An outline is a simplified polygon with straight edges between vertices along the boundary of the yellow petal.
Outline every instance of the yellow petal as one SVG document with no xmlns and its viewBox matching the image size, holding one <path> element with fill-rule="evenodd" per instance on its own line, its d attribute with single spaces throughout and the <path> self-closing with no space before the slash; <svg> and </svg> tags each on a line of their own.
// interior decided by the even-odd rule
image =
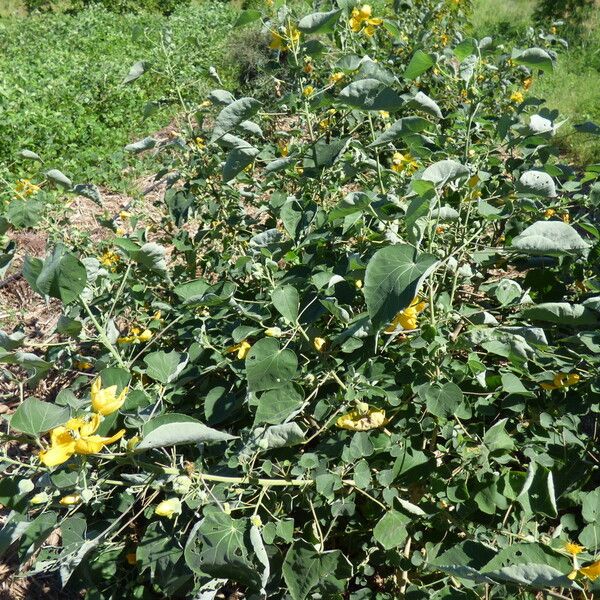
<svg viewBox="0 0 600 600">
<path fill-rule="evenodd" d="M 38 457 L 41 463 L 48 467 L 52 467 L 65 463 L 75 452 L 75 446 L 76 442 L 71 437 L 69 442 L 50 446 L 48 449 L 40 451 Z"/>
<path fill-rule="evenodd" d="M 59 503 L 64 506 L 70 506 L 76 504 L 78 504 L 81 500 L 81 499 L 80 495 L 76 494 L 74 495 L 69 495 L 65 496 L 59 500 Z"/>
<path fill-rule="evenodd" d="M 82 437 L 86 437 L 90 436 L 95 433 L 100 425 L 101 421 L 101 414 L 93 413 L 89 421 L 85 422 L 79 429 L 79 435 Z"/>
<path fill-rule="evenodd" d="M 388 421 L 385 415 L 385 410 L 369 407 L 365 414 L 356 410 L 352 411 L 338 418 L 336 425 L 340 428 L 355 431 L 365 431 L 382 427 L 386 425 Z"/>
<path fill-rule="evenodd" d="M 584 551 L 585 549 L 584 547 L 578 544 L 568 541 L 567 541 L 564 546 L 564 550 L 568 553 L 574 555 L 574 556 Z"/>
<path fill-rule="evenodd" d="M 600 576 L 600 560 L 580 569 L 579 572 L 580 573 L 588 578 L 594 582 Z"/>
<path fill-rule="evenodd" d="M 172 518 L 176 514 L 181 513 L 181 501 L 177 498 L 172 498 L 162 501 L 155 509 L 155 514 L 169 518 Z"/>
<path fill-rule="evenodd" d="M 104 446 L 113 443 L 123 437 L 125 433 L 125 429 L 122 429 L 114 435 L 110 437 L 105 437 L 94 435 L 77 439 L 75 443 L 75 453 L 86 455 L 100 453 Z"/>
<path fill-rule="evenodd" d="M 319 337 L 315 337 L 313 341 L 313 344 L 315 348 L 318 352 L 322 352 L 327 344 L 327 340 L 323 338 Z"/>
</svg>

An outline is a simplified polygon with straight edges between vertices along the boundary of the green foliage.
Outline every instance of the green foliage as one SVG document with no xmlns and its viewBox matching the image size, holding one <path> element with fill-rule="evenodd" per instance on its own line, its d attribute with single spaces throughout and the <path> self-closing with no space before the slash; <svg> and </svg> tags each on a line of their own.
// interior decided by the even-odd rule
<svg viewBox="0 0 600 600">
<path fill-rule="evenodd" d="M 1 38 L 0 69 L 2 73 L 3 118 L 0 127 L 0 162 L 16 176 L 29 176 L 31 164 L 18 155 L 25 149 L 38 153 L 48 168 L 60 163 L 61 170 L 76 180 L 106 184 L 114 182 L 129 162 L 122 149 L 136 136 L 144 137 L 162 127 L 184 102 L 190 109 L 198 94 L 206 90 L 209 67 L 222 65 L 224 52 L 224 39 L 236 14 L 226 3 L 208 2 L 198 5 L 182 7 L 168 18 L 158 14 L 123 14 L 118 17 L 100 7 L 90 8 L 74 14 L 54 14 L 25 18 L 15 17 L 0 21 Z M 139 79 L 127 85 L 122 84 L 131 66 L 143 56 L 154 76 Z M 220 73 L 226 82 L 233 77 L 230 69 Z M 172 83 L 177 73 L 177 85 Z"/>
<path fill-rule="evenodd" d="M 0 335 L 0 362 L 30 370 L 34 384 L 52 368 L 69 376 L 51 411 L 29 398 L 19 408 L 9 435 L 44 447 L 45 452 L 18 460 L 1 458 L 0 501 L 12 509 L 0 539 L 23 554 L 42 545 L 33 568 L 56 571 L 67 588 L 106 598 L 214 598 L 218 592 L 297 600 L 312 598 L 533 598 L 548 591 L 572 599 L 599 589 L 588 566 L 597 564 L 598 422 L 600 391 L 600 233 L 594 216 L 600 189 L 596 164 L 577 172 L 560 161 L 553 139 L 561 121 L 534 96 L 516 95 L 526 79 L 555 68 L 550 43 L 509 48 L 463 35 L 467 14 L 461 3 L 424 0 L 360 11 L 332 2 L 316 2 L 309 17 L 277 0 L 254 20 L 241 19 L 272 44 L 263 71 L 273 90 L 259 99 L 218 89 L 195 100 L 176 139 L 151 144 L 164 163 L 157 176 L 166 188 L 159 202 L 160 226 L 152 231 L 135 222 L 126 234 L 113 232 L 100 247 L 55 248 L 45 260 L 27 260 L 26 278 L 39 293 L 62 300 L 63 313 L 56 343 L 26 353 L 28 340 L 14 332 Z M 75 192 L 72 181 L 39 173 L 43 189 L 53 181 L 64 198 Z M 64 534 L 60 545 L 43 546 L 49 531 L 58 526 Z M 139 82 L 163 76 L 143 69 Z M 30 200 L 25 183 L 18 213 Z M 82 356 L 89 364 L 88 374 L 79 370 Z"/>
</svg>

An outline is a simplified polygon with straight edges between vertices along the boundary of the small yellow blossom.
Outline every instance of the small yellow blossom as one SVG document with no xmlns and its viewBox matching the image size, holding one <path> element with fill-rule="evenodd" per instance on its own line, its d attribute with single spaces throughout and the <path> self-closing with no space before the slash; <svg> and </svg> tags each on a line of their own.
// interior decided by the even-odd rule
<svg viewBox="0 0 600 600">
<path fill-rule="evenodd" d="M 102 384 L 101 377 L 98 377 L 93 383 L 91 389 L 91 399 L 92 409 L 96 412 L 104 416 L 114 413 L 121 408 L 124 403 L 128 390 L 126 386 L 117 397 L 116 393 L 117 391 L 117 386 L 113 385 L 103 389 Z"/>
<path fill-rule="evenodd" d="M 277 145 L 278 145 L 279 152 L 282 157 L 287 157 L 289 154 L 289 147 L 288 145 L 285 141 L 281 140 L 283 141 L 279 141 Z"/>
<path fill-rule="evenodd" d="M 357 431 L 366 431 L 382 427 L 388 423 L 388 419 L 386 419 L 385 410 L 366 405 L 366 407 L 360 407 L 346 414 L 339 417 L 336 422 L 337 427 L 348 430 Z"/>
<path fill-rule="evenodd" d="M 100 264 L 106 267 L 111 268 L 118 264 L 120 260 L 120 256 L 114 251 L 107 250 L 103 253 L 99 259 Z"/>
<path fill-rule="evenodd" d="M 160 321 L 162 317 L 162 312 L 159 310 L 152 315 L 151 320 L 156 321 Z"/>
<path fill-rule="evenodd" d="M 126 445 L 127 449 L 128 452 L 132 452 L 140 441 L 140 437 L 138 436 L 134 436 L 128 440 Z"/>
<path fill-rule="evenodd" d="M 42 492 L 33 496 L 30 500 L 30 504 L 37 505 L 45 503 L 49 500 L 49 497 L 47 493 L 43 492 Z"/>
<path fill-rule="evenodd" d="M 237 352 L 237 358 L 240 360 L 244 360 L 246 357 L 252 345 L 246 340 L 244 340 L 239 343 L 234 345 L 227 348 L 225 352 L 228 353 L 232 353 Z"/>
<path fill-rule="evenodd" d="M 570 223 L 570 216 L 568 212 L 566 212 L 561 215 L 561 216 L 562 221 L 567 224 Z"/>
<path fill-rule="evenodd" d="M 529 90 L 533 82 L 533 78 L 531 77 L 527 77 L 523 82 L 523 86 L 525 90 Z"/>
<path fill-rule="evenodd" d="M 334 72 L 329 78 L 329 83 L 331 84 L 335 84 L 341 81 L 345 76 L 346 75 L 342 72 Z"/>
<path fill-rule="evenodd" d="M 139 342 L 147 342 L 153 337 L 153 333 L 149 329 L 145 329 L 138 337 Z"/>
<path fill-rule="evenodd" d="M 15 185 L 15 191 L 20 195 L 25 197 L 29 197 L 34 195 L 38 193 L 41 188 L 34 184 L 32 184 L 30 180 L 26 179 L 19 179 Z"/>
<path fill-rule="evenodd" d="M 303 95 L 306 97 L 309 97 L 313 95 L 315 91 L 314 87 L 311 85 L 309 85 L 305 87 L 303 91 Z"/>
<path fill-rule="evenodd" d="M 569 374 L 560 372 L 555 374 L 552 383 L 543 382 L 539 384 L 543 389 L 547 390 L 551 390 L 560 389 L 573 385 L 577 384 L 580 380 L 580 376 L 576 373 L 571 373 Z"/>
<path fill-rule="evenodd" d="M 325 348 L 328 341 L 324 338 L 319 337 L 315 337 L 313 340 L 313 345 L 318 352 L 322 352 Z"/>
<path fill-rule="evenodd" d="M 169 518 L 172 518 L 175 514 L 180 514 L 182 509 L 181 502 L 178 498 L 170 498 L 159 503 L 155 510 L 155 514 Z"/>
<path fill-rule="evenodd" d="M 353 8 L 349 22 L 351 29 L 355 34 L 362 30 L 364 34 L 370 37 L 374 35 L 376 28 L 383 23 L 383 19 L 379 18 L 372 18 L 372 7 L 366 4 L 358 8 Z"/>
<path fill-rule="evenodd" d="M 63 497 L 59 500 L 59 503 L 64 506 L 71 506 L 80 503 L 81 499 L 80 495 L 76 494 L 72 495 L 67 495 Z"/>
<path fill-rule="evenodd" d="M 88 370 L 92 368 L 93 367 L 92 363 L 91 363 L 87 361 L 75 361 L 73 366 L 77 369 L 82 370 Z"/>
<path fill-rule="evenodd" d="M 545 219 L 549 219 L 553 217 L 556 213 L 555 209 L 551 208 L 547 208 L 544 213 L 544 217 Z"/>
<path fill-rule="evenodd" d="M 443 226 L 439 226 L 435 228 L 435 233 L 439 235 L 440 234 L 441 234 L 445 231 L 445 227 Z"/>
<path fill-rule="evenodd" d="M 363 283 L 361 279 L 355 281 L 355 288 L 357 289 L 361 289 L 363 287 Z"/>
<path fill-rule="evenodd" d="M 123 220 L 126 220 L 132 216 L 132 213 L 128 211 L 124 210 L 121 210 L 119 213 L 119 218 Z"/>
<path fill-rule="evenodd" d="M 290 46 L 292 47 L 298 44 L 300 37 L 300 31 L 290 24 L 285 30 L 283 34 L 273 31 L 271 34 L 271 41 L 269 47 L 270 49 L 282 51 L 288 50 Z"/>
<path fill-rule="evenodd" d="M 418 298 L 415 298 L 412 302 L 409 307 L 398 313 L 394 318 L 389 326 L 385 330 L 386 333 L 394 333 L 400 325 L 405 330 L 413 330 L 417 328 L 417 324 L 418 314 L 422 312 L 426 307 L 426 302 L 420 302 Z"/>
<path fill-rule="evenodd" d="M 380 117 L 385 120 L 389 119 L 390 115 L 389 111 L 381 110 L 379 112 Z"/>
<path fill-rule="evenodd" d="M 578 544 L 568 541 L 564 544 L 564 545 L 563 549 L 568 553 L 574 556 L 578 555 L 579 554 L 585 550 L 586 549 L 582 546 Z"/>
<path fill-rule="evenodd" d="M 557 34 L 557 30 L 556 26 L 551 26 L 549 30 L 552 35 L 556 35 Z"/>
<path fill-rule="evenodd" d="M 418 167 L 418 163 L 409 153 L 403 154 L 399 152 L 394 152 L 392 159 L 391 171 L 392 170 L 397 173 L 405 172 L 407 175 L 411 175 Z"/>
<path fill-rule="evenodd" d="M 306 62 L 305 63 L 303 69 L 304 73 L 309 74 L 311 74 L 314 70 L 314 66 L 312 62 L 308 61 Z"/>
<path fill-rule="evenodd" d="M 282 51 L 286 49 L 284 39 L 279 33 L 275 32 L 271 32 L 271 41 L 269 45 L 270 49 Z"/>
<path fill-rule="evenodd" d="M 204 138 L 200 137 L 196 137 L 194 140 L 194 144 L 196 148 L 198 151 L 202 151 L 206 148 L 206 144 Z"/>
<path fill-rule="evenodd" d="M 270 327 L 265 330 L 265 335 L 269 337 L 280 338 L 282 335 L 282 330 L 278 327 Z"/>
<path fill-rule="evenodd" d="M 250 521 L 252 525 L 258 528 L 262 527 L 263 524 L 260 515 L 253 515 L 250 517 Z"/>
<path fill-rule="evenodd" d="M 524 96 L 522 92 L 518 91 L 514 91 L 510 96 L 510 101 L 514 103 L 521 104 L 524 100 Z"/>
</svg>

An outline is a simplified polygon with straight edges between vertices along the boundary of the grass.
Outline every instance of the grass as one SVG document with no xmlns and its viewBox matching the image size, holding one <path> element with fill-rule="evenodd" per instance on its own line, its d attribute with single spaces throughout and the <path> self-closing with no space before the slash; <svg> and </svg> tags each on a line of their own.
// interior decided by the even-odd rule
<svg viewBox="0 0 600 600">
<path fill-rule="evenodd" d="M 569 49 L 559 51 L 558 63 L 554 73 L 535 79 L 529 94 L 545 99 L 549 108 L 558 110 L 563 118 L 569 121 L 558 131 L 557 142 L 576 164 L 584 165 L 600 161 L 600 137 L 575 132 L 573 125 L 587 121 L 592 121 L 600 124 L 600 7 L 591 6 L 586 10 L 581 12 L 577 21 L 571 20 L 566 15 L 565 24 L 558 26 L 558 34 L 569 41 Z M 538 0 L 505 0 L 501 2 L 494 0 L 475 0 L 473 4 L 472 24 L 474 34 L 479 38 L 489 35 L 502 38 L 508 43 L 518 45 L 518 40 L 523 38 L 528 27 L 545 26 L 546 30 L 551 23 L 547 14 L 545 22 L 536 23 L 535 19 L 541 6 Z"/>
<path fill-rule="evenodd" d="M 204 93 L 215 84 L 208 79 L 208 68 L 215 64 L 226 84 L 234 79 L 233 69 L 221 68 L 226 43 L 236 11 L 227 3 L 207 1 L 184 8 L 167 17 L 158 14 L 116 15 L 100 9 L 88 9 L 76 14 L 53 14 L 27 17 L 13 16 L 0 18 L 0 94 L 3 106 L 3 117 L 0 123 L 0 170 L 10 170 L 15 175 L 26 176 L 31 164 L 15 162 L 21 149 L 27 148 L 41 155 L 47 168 L 58 168 L 77 182 L 107 183 L 119 180 L 126 163 L 123 147 L 134 139 L 139 139 L 161 128 L 180 110 L 179 93 L 189 103 L 200 102 Z M 133 63 L 138 60 L 149 61 L 155 72 L 148 73 L 128 86 L 121 83 Z M 18 2 L 0 0 L 0 13 L 18 9 Z M 160 100 L 160 105 L 151 117 L 143 115 L 149 101 Z M 165 42 L 162 34 L 170 31 L 170 42 Z M 161 75 L 165 70 L 171 70 L 173 77 Z"/>
</svg>

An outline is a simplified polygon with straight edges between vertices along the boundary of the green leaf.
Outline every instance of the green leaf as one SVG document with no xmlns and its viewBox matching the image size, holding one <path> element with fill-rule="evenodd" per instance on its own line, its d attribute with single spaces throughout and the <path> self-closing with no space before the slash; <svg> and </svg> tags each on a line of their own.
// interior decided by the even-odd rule
<svg viewBox="0 0 600 600">
<path fill-rule="evenodd" d="M 135 451 L 143 451 L 155 448 L 174 446 L 179 444 L 202 443 L 215 443 L 233 440 L 235 436 L 210 428 L 193 418 L 186 415 L 170 413 L 156 417 L 146 423 L 143 429 L 143 440 L 135 447 Z"/>
<path fill-rule="evenodd" d="M 36 435 L 46 432 L 67 422 L 70 416 L 70 408 L 59 406 L 33 398 L 28 398 L 20 405 L 12 416 L 10 422 L 10 427 L 18 431 L 31 435 Z"/>
<path fill-rule="evenodd" d="M 401 546 L 405 542 L 408 535 L 406 525 L 410 522 L 410 518 L 395 510 L 391 510 L 382 517 L 375 526 L 373 530 L 373 538 L 387 550 Z"/>
<path fill-rule="evenodd" d="M 297 322 L 299 313 L 299 295 L 297 290 L 291 285 L 284 285 L 273 290 L 272 295 L 272 299 L 273 305 L 276 309 L 290 324 L 294 324 Z"/>
<path fill-rule="evenodd" d="M 96 185 L 90 184 L 76 184 L 73 188 L 73 193 L 78 194 L 87 198 L 91 200 L 100 206 L 102 206 L 102 198 L 101 193 L 99 189 Z"/>
<path fill-rule="evenodd" d="M 549 322 L 564 325 L 578 326 L 585 325 L 594 325 L 600 323 L 600 315 L 594 311 L 580 304 L 572 304 L 565 302 L 552 302 L 548 303 L 544 303 L 522 310 L 524 317 L 530 320 Z"/>
<path fill-rule="evenodd" d="M 145 72 L 148 65 L 145 61 L 138 61 L 133 64 L 128 73 L 122 81 L 122 84 L 130 83 L 134 81 L 140 77 Z"/>
<path fill-rule="evenodd" d="M 525 253 L 535 255 L 546 255 L 579 254 L 588 249 L 589 245 L 578 233 L 572 226 L 561 221 L 538 221 L 527 228 L 519 235 L 512 240 L 512 248 Z"/>
<path fill-rule="evenodd" d="M 45 259 L 40 272 L 35 281 L 35 288 L 39 293 L 59 299 L 68 304 L 78 298 L 87 283 L 87 274 L 85 268 L 74 254 L 68 253 L 66 248 L 61 245 L 57 245 L 52 254 Z"/>
<path fill-rule="evenodd" d="M 477 41 L 473 38 L 466 38 L 456 46 L 453 50 L 453 52 L 458 59 L 462 61 L 469 56 L 477 53 Z"/>
<path fill-rule="evenodd" d="M 349 192 L 338 205 L 331 210 L 328 216 L 330 222 L 356 213 L 361 212 L 365 209 L 376 199 L 376 195 L 371 193 L 357 192 Z"/>
<path fill-rule="evenodd" d="M 326 12 L 318 12 L 307 15 L 300 20 L 298 24 L 298 29 L 304 33 L 324 33 L 332 30 L 342 11 L 338 9 Z"/>
<path fill-rule="evenodd" d="M 124 147 L 125 151 L 135 154 L 154 148 L 158 142 L 154 138 L 150 137 L 147 137 L 143 139 L 129 144 Z"/>
<path fill-rule="evenodd" d="M 581 589 L 578 585 L 571 580 L 562 572 L 548 565 L 542 564 L 523 564 L 504 567 L 495 571 L 486 573 L 486 575 L 498 581 L 507 582 L 530 587 L 536 589 L 545 590 L 552 588 Z"/>
<path fill-rule="evenodd" d="M 303 443 L 305 439 L 305 435 L 301 428 L 294 422 L 266 427 L 257 427 L 252 433 L 253 443 L 257 444 L 262 451 L 266 450 L 297 445 Z"/>
<path fill-rule="evenodd" d="M 551 176 L 547 172 L 535 170 L 531 170 L 523 173 L 521 176 L 517 185 L 517 189 L 520 193 L 531 194 L 537 196 L 548 198 L 556 197 L 556 190 L 554 182 Z"/>
<path fill-rule="evenodd" d="M 296 386 L 290 383 L 279 389 L 267 391 L 260 396 L 255 418 L 255 423 L 264 423 L 276 425 L 284 422 L 287 418 L 301 407 L 303 402 L 303 395 Z"/>
<path fill-rule="evenodd" d="M 6 214 L 7 219 L 10 224 L 17 228 L 31 228 L 35 226 L 43 216 L 44 210 L 44 204 L 38 201 L 32 199 L 26 200 L 19 198 L 14 198 L 9 202 Z"/>
<path fill-rule="evenodd" d="M 339 100 L 343 103 L 352 107 L 367 110 L 379 110 L 394 111 L 399 109 L 403 104 L 402 98 L 392 89 L 386 86 L 380 81 L 376 79 L 369 78 L 356 81 L 351 83 L 340 91 Z"/>
<path fill-rule="evenodd" d="M 425 394 L 427 409 L 430 413 L 440 418 L 450 418 L 458 409 L 464 398 L 462 391 L 456 384 L 450 382 L 441 386 L 434 384 L 427 388 Z"/>
<path fill-rule="evenodd" d="M 483 437 L 483 441 L 490 453 L 499 452 L 509 452 L 513 450 L 515 446 L 513 439 L 507 434 L 505 428 L 507 420 L 506 418 L 499 421 L 486 431 Z"/>
<path fill-rule="evenodd" d="M 192 530 L 187 541 L 184 554 L 186 563 L 195 573 L 234 581 L 255 590 L 262 588 L 257 561 L 250 536 L 251 525 L 248 519 L 235 519 L 220 510 L 212 508 L 206 510 L 204 517 Z"/>
<path fill-rule="evenodd" d="M 186 366 L 189 359 L 187 353 L 179 353 L 174 350 L 168 353 L 161 351 L 152 352 L 144 357 L 144 361 L 147 366 L 146 370 L 146 374 L 153 379 L 163 384 L 168 384 L 175 380 Z"/>
<path fill-rule="evenodd" d="M 261 18 L 261 12 L 257 10 L 251 9 L 246 10 L 242 10 L 239 15 L 233 27 L 240 27 L 256 21 Z"/>
<path fill-rule="evenodd" d="M 422 92 L 418 91 L 415 95 L 409 102 L 409 106 L 414 107 L 426 113 L 439 119 L 443 119 L 443 115 L 440 108 L 436 102 L 431 98 Z"/>
<path fill-rule="evenodd" d="M 155 271 L 163 274 L 167 272 L 166 257 L 166 251 L 165 247 L 154 242 L 147 242 L 140 249 L 132 254 L 132 256 L 137 263 L 149 270 Z"/>
<path fill-rule="evenodd" d="M 292 600 L 304 600 L 312 590 L 329 577 L 334 577 L 340 580 L 350 578 L 352 571 L 350 564 L 340 550 L 336 550 L 322 553 L 316 551 L 314 546 L 302 540 L 297 540 L 289 549 L 284 560 L 282 571 L 285 582 Z"/>
<path fill-rule="evenodd" d="M 51 180 L 65 188 L 68 189 L 72 188 L 72 181 L 65 175 L 57 169 L 51 169 L 44 174 Z"/>
<path fill-rule="evenodd" d="M 431 55 L 426 53 L 419 49 L 413 55 L 403 74 L 403 78 L 409 80 L 413 80 L 415 79 L 424 73 L 435 64 L 435 58 Z"/>
<path fill-rule="evenodd" d="M 532 462 L 529 466 L 523 487 L 517 499 L 522 506 L 526 514 L 532 515 L 541 514 L 550 517 L 557 517 L 557 510 L 554 486 L 552 472 L 542 466 Z"/>
<path fill-rule="evenodd" d="M 398 313 L 408 307 L 416 296 L 424 280 L 437 264 L 437 260 L 433 255 L 425 254 L 417 254 L 412 246 L 403 244 L 391 246 L 378 250 L 370 260 L 366 268 L 364 293 L 370 318 L 375 328 L 379 329 L 390 323 Z"/>
<path fill-rule="evenodd" d="M 254 392 L 282 388 L 295 377 L 298 363 L 297 355 L 290 349 L 281 349 L 278 340 L 271 338 L 263 338 L 254 344 L 248 353 L 245 363 L 249 390 Z"/>
<path fill-rule="evenodd" d="M 512 59 L 516 64 L 523 65 L 533 69 L 539 69 L 550 74 L 553 70 L 554 66 L 551 56 L 544 50 L 537 47 L 532 47 L 521 52 L 517 51 L 513 51 Z"/>
<path fill-rule="evenodd" d="M 215 141 L 236 128 L 244 121 L 253 116 L 258 110 L 261 105 L 259 101 L 249 97 L 244 97 L 232 102 L 223 108 L 217 117 L 213 131 L 211 141 Z"/>
<path fill-rule="evenodd" d="M 368 147 L 376 147 L 407 136 L 430 128 L 433 124 L 429 121 L 421 117 L 415 116 L 408 116 L 400 119 L 395 122 L 375 139 Z"/>
<path fill-rule="evenodd" d="M 233 148 L 228 155 L 223 168 L 223 179 L 226 183 L 233 179 L 249 165 L 251 164 L 259 153 L 259 150 L 249 144 L 244 145 L 246 146 Z"/>
<path fill-rule="evenodd" d="M 426 168 L 424 172 L 421 175 L 421 179 L 432 182 L 437 187 L 442 187 L 447 183 L 454 180 L 467 177 L 470 174 L 468 168 L 454 160 L 447 159 L 435 163 Z"/>
</svg>

